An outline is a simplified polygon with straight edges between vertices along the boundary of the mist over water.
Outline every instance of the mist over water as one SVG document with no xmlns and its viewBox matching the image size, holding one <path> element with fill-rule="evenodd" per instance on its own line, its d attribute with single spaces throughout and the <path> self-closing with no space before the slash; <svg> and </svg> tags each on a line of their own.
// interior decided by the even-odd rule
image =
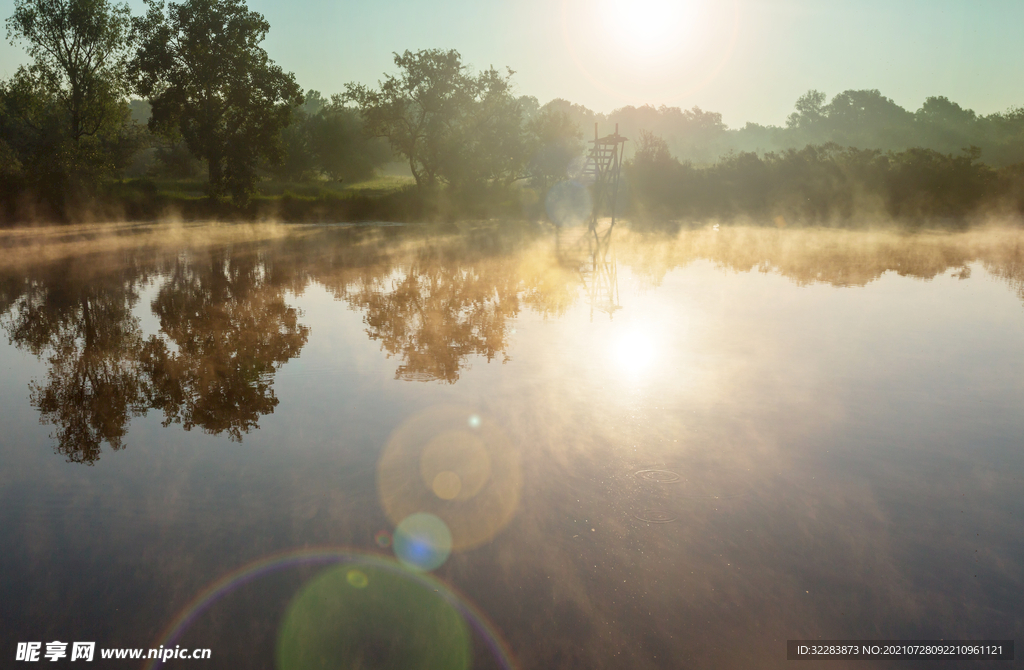
<svg viewBox="0 0 1024 670">
<path fill-rule="evenodd" d="M 1024 534 L 1024 444 L 1024 232 L 1005 226 L 954 233 L 709 226 L 665 234 L 571 228 L 527 233 L 482 229 L 449 237 L 414 227 L 152 225 L 0 230 L 0 426 L 0 537 L 0 626 L 5 651 L 26 640 L 95 640 L 98 647 L 153 647 L 167 643 L 213 649 L 206 667 L 314 667 L 323 660 L 375 667 L 559 668 L 782 667 L 787 638 L 1024 639 Z M 218 591 L 209 585 L 257 561 L 256 567 Z"/>
</svg>

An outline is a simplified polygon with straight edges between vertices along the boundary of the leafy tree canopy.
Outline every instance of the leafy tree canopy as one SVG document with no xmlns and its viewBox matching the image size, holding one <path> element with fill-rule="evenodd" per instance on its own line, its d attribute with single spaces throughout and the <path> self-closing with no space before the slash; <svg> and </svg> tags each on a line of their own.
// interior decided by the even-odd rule
<svg viewBox="0 0 1024 670">
<path fill-rule="evenodd" d="M 394 150 L 406 158 L 418 186 L 431 188 L 441 181 L 460 187 L 489 180 L 507 185 L 532 175 L 531 168 L 551 160 L 536 161 L 541 136 L 563 131 L 570 140 L 578 136 L 578 130 L 550 115 L 531 125 L 531 113 L 538 109 L 535 99 L 515 97 L 511 80 L 514 72 L 507 68 L 504 74 L 492 67 L 475 74 L 470 73 L 456 50 L 431 49 L 394 55 L 399 74 L 389 74 L 374 88 L 350 83 L 346 87 L 346 97 L 358 104 L 369 134 L 388 139 Z"/>
<path fill-rule="evenodd" d="M 20 75 L 34 80 L 53 95 L 66 114 L 67 132 L 73 141 L 96 134 L 111 120 L 120 121 L 120 107 L 128 90 L 127 67 L 129 49 L 130 13 L 126 4 L 113 5 L 107 0 L 15 0 L 15 12 L 7 21 L 8 38 L 12 43 L 25 42 L 33 63 Z"/>
<path fill-rule="evenodd" d="M 270 25 L 261 14 L 249 10 L 242 0 L 188 0 L 181 4 L 147 0 L 148 13 L 133 23 L 140 42 L 135 63 L 139 92 L 152 103 L 151 129 L 171 136 L 181 134 L 191 152 L 208 163 L 210 195 L 230 194 L 235 203 L 244 204 L 252 194 L 260 160 L 276 161 L 281 158 L 280 132 L 288 123 L 293 107 L 302 103 L 301 91 L 292 73 L 284 73 L 259 45 L 265 38 Z"/>
<path fill-rule="evenodd" d="M 0 83 L 0 133 L 4 137 L 5 173 L 25 178 L 29 186 L 54 206 L 55 213 L 61 213 L 80 191 L 93 190 L 101 178 L 127 162 L 139 143 L 129 121 L 125 99 L 129 86 L 127 67 L 130 45 L 130 16 L 127 5 L 115 5 L 105 0 L 15 0 L 14 12 L 6 21 L 8 39 L 13 44 L 24 44 L 33 62 L 18 69 L 10 80 Z"/>
<path fill-rule="evenodd" d="M 284 162 L 274 171 L 282 178 L 294 180 L 327 178 L 332 181 L 348 182 L 370 178 L 376 170 L 392 160 L 392 152 L 384 140 L 367 136 L 364 132 L 364 124 L 358 110 L 345 105 L 342 96 L 336 95 L 327 100 L 319 91 L 311 90 L 304 93 L 304 102 L 294 109 L 290 123 L 282 132 L 285 154 Z"/>
</svg>

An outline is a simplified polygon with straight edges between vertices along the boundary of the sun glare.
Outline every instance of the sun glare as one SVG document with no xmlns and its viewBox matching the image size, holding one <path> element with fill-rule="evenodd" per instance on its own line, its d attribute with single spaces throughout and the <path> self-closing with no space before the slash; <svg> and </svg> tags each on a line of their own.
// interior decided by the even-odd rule
<svg viewBox="0 0 1024 670">
<path fill-rule="evenodd" d="M 657 357 L 658 352 L 656 344 L 649 334 L 640 330 L 633 330 L 623 334 L 612 341 L 611 346 L 610 357 L 619 369 L 631 375 L 640 375 L 651 368 Z"/>
<path fill-rule="evenodd" d="M 601 19 L 609 35 L 614 37 L 635 56 L 646 57 L 659 56 L 671 51 L 689 36 L 694 16 L 692 4 L 675 0 L 603 0 L 599 3 Z"/>
<path fill-rule="evenodd" d="M 568 52 L 582 75 L 598 88 L 629 104 L 672 104 L 702 89 L 715 79 L 726 65 L 736 44 L 739 22 L 739 0 L 652 0 L 561 0 L 562 33 Z"/>
</svg>

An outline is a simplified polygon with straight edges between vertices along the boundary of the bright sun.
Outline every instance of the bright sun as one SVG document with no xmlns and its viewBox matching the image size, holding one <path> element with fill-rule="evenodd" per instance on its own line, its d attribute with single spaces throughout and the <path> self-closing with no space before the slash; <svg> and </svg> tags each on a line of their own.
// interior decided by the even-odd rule
<svg viewBox="0 0 1024 670">
<path fill-rule="evenodd" d="M 639 375 L 645 373 L 657 359 L 658 349 L 654 340 L 649 333 L 636 329 L 623 333 L 613 340 L 611 344 L 610 356 L 620 370 L 631 375 Z"/>
<path fill-rule="evenodd" d="M 676 49 L 686 38 L 692 27 L 693 1 L 681 0 L 600 0 L 599 5 L 602 22 L 610 36 L 634 55 L 642 57 L 654 57 L 668 54 Z"/>
<path fill-rule="evenodd" d="M 591 84 L 620 101 L 633 105 L 674 104 L 702 89 L 718 76 L 729 60 L 737 42 L 740 0 L 560 0 L 562 33 L 569 54 L 582 74 Z"/>
</svg>

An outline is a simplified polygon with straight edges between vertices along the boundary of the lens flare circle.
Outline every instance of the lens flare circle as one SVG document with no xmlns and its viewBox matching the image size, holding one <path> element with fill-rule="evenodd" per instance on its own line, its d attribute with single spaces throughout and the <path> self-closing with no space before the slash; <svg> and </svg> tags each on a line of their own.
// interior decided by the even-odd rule
<svg viewBox="0 0 1024 670">
<path fill-rule="evenodd" d="M 431 483 L 431 488 L 438 497 L 444 500 L 451 500 L 456 498 L 462 490 L 462 482 L 457 473 L 450 471 L 441 471 L 433 479 Z"/>
<path fill-rule="evenodd" d="M 487 483 L 491 475 L 491 461 L 478 430 L 457 429 L 445 431 L 432 438 L 425 446 L 420 457 L 420 470 L 422 479 L 440 499 L 465 501 L 477 495 Z"/>
<path fill-rule="evenodd" d="M 467 670 L 470 664 L 472 647 L 469 631 L 458 609 L 437 593 L 414 581 L 371 564 L 357 564 L 356 568 L 341 566 L 327 570 L 308 582 L 291 601 L 278 634 L 277 655 L 277 670 L 318 670 L 322 668 L 421 668 L 425 670 Z M 353 583 L 352 574 L 358 575 L 357 583 Z"/>
<path fill-rule="evenodd" d="M 428 573 L 410 571 L 395 560 L 342 547 L 315 547 L 290 550 L 261 558 L 241 566 L 207 585 L 172 618 L 149 648 L 174 647 L 189 628 L 215 604 L 235 591 L 264 577 L 285 570 L 304 566 L 340 564 L 364 572 L 371 583 L 374 572 L 366 573 L 367 566 L 387 572 L 419 585 L 431 593 L 435 593 L 456 608 L 481 638 L 502 670 L 514 670 L 518 667 L 509 647 L 485 614 L 470 601 L 452 588 Z M 164 666 L 162 659 L 149 659 L 144 670 L 155 670 Z"/>
<path fill-rule="evenodd" d="M 429 409 L 411 417 L 392 433 L 378 463 L 377 472 L 378 495 L 386 515 L 397 526 L 407 518 L 420 513 L 432 515 L 444 523 L 451 535 L 451 549 L 457 551 L 475 547 L 490 541 L 511 519 L 518 507 L 522 481 L 520 455 L 497 424 L 467 407 L 442 406 Z M 468 424 L 475 416 L 478 424 L 475 428 Z M 397 529 L 394 540 L 398 544 Z"/>
<path fill-rule="evenodd" d="M 396 526 L 394 537 L 394 550 L 397 557 L 407 568 L 426 572 L 434 570 L 446 561 L 452 550 L 452 536 L 446 524 L 437 516 L 427 513 L 416 513 L 406 518 Z"/>
<path fill-rule="evenodd" d="M 366 574 L 360 570 L 356 569 L 350 569 L 346 574 L 346 580 L 353 588 L 365 588 L 369 585 L 369 580 Z"/>
</svg>

